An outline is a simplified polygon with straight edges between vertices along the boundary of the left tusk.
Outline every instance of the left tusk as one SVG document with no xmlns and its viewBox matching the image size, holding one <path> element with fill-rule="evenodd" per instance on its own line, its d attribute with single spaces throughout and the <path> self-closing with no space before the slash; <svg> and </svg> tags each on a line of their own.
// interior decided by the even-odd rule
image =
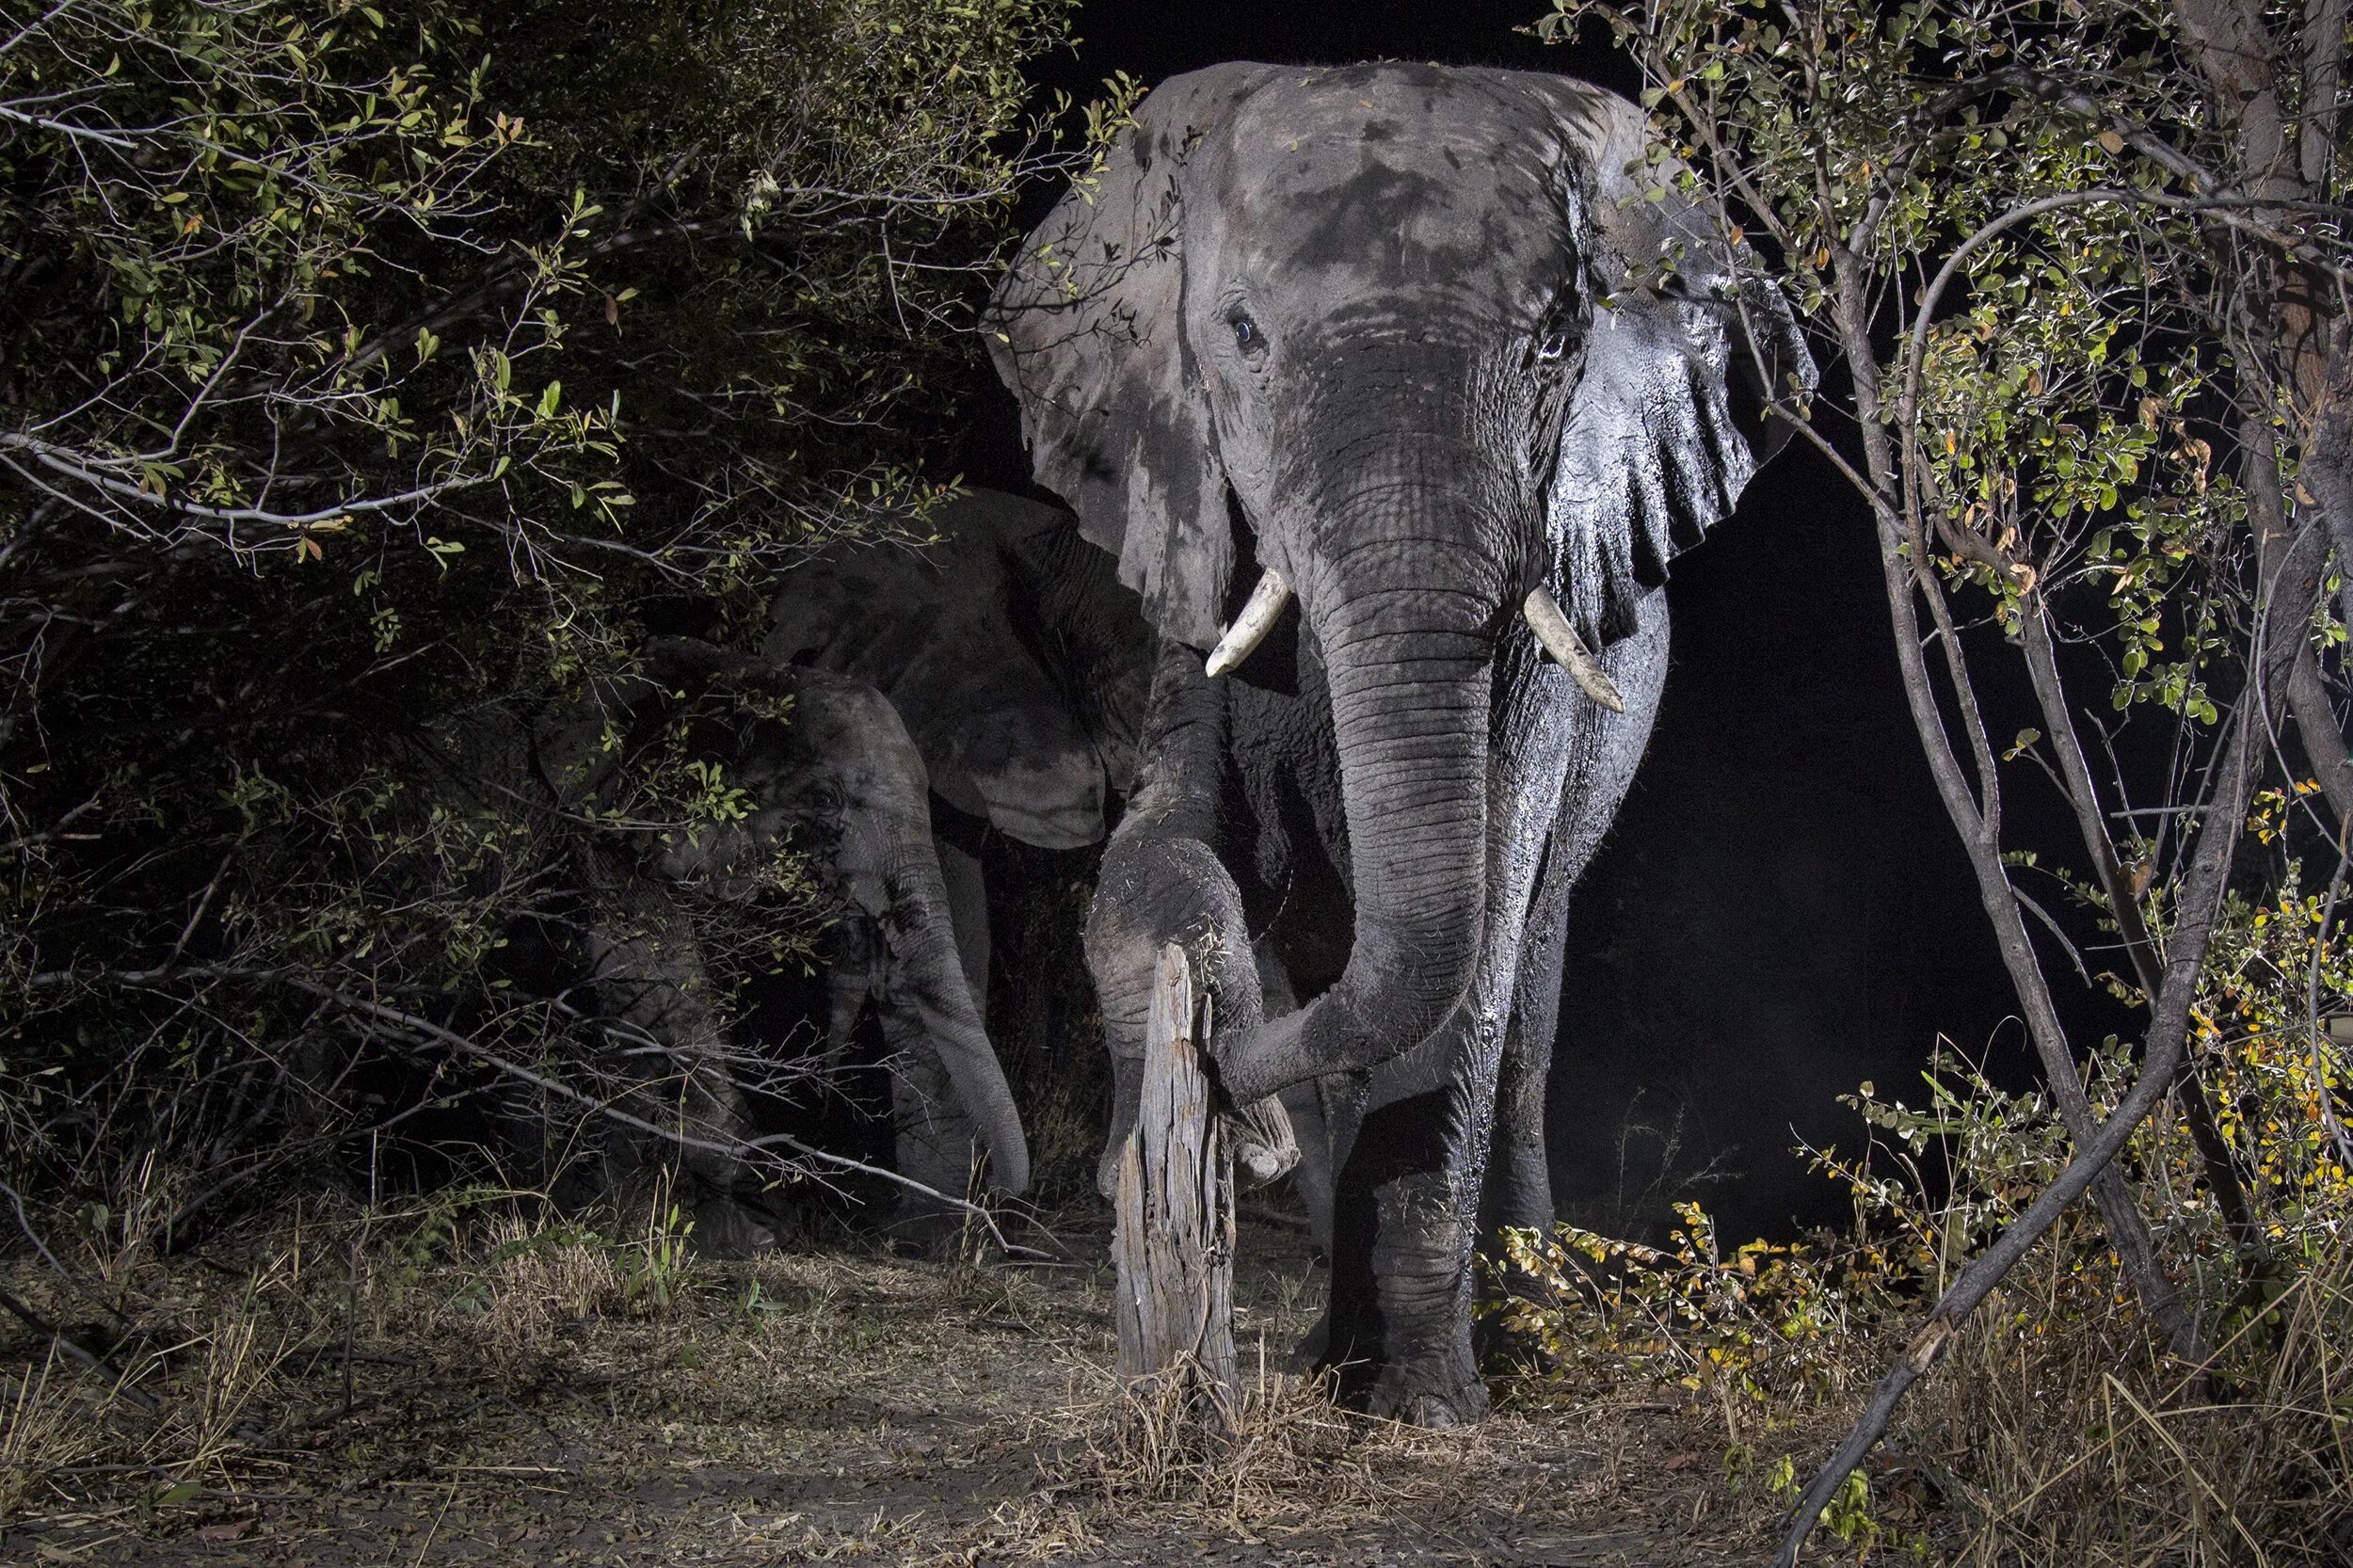
<svg viewBox="0 0 2353 1568">
<path fill-rule="evenodd" d="M 1273 628 L 1290 596 L 1290 586 L 1282 573 L 1270 568 L 1265 569 L 1244 607 L 1209 655 L 1204 667 L 1210 678 L 1222 677 L 1245 660 Z"/>
<path fill-rule="evenodd" d="M 1541 584 L 1529 593 L 1524 603 L 1524 615 L 1538 641 L 1557 663 L 1568 670 L 1579 686 L 1600 705 L 1613 712 L 1625 712 L 1624 697 L 1580 639 L 1555 600 Z"/>
</svg>

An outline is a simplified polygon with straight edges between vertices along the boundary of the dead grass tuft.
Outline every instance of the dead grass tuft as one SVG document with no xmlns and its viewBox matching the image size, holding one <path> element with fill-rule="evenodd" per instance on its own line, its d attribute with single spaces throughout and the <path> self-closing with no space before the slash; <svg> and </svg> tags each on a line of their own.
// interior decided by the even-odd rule
<svg viewBox="0 0 2353 1568">
<path fill-rule="evenodd" d="M 2163 1363 L 2145 1322 L 2121 1301 L 2097 1315 L 2065 1318 L 2071 1291 L 2048 1271 L 1993 1297 L 1953 1348 L 1950 1365 L 1922 1391 L 1900 1432 L 1909 1450 L 1937 1457 L 1938 1481 L 1953 1490 L 1959 1508 L 1948 1558 L 1970 1568 L 2043 1561 L 2107 1568 L 2159 1562 L 2337 1565 L 2353 1560 L 2353 1257 L 2302 1274 L 2219 1354 L 2252 1376 L 2208 1398 L 2178 1368 Z"/>
<path fill-rule="evenodd" d="M 514 1367 L 546 1352 L 560 1326 L 622 1309 L 629 1304 L 629 1279 L 614 1252 L 593 1229 L 568 1224 L 544 1227 L 519 1210 L 493 1217 L 482 1228 L 479 1257 L 470 1264 L 468 1282 L 448 1296 L 441 1315 L 443 1322 L 472 1339 L 498 1366 Z"/>
<path fill-rule="evenodd" d="M 5 1401 L 0 1403 L 0 1520 L 15 1517 L 52 1490 L 48 1480 L 54 1474 L 84 1466 L 99 1457 L 108 1398 L 93 1395 L 88 1385 L 93 1380 L 78 1376 L 52 1348 L 37 1365 L 8 1384 Z"/>
<path fill-rule="evenodd" d="M 1108 1378 L 1050 1419 L 1067 1438 L 1047 1467 L 1050 1486 L 1114 1502 L 1188 1503 L 1238 1521 L 1277 1512 L 1290 1491 L 1330 1472 L 1367 1423 L 1334 1404 L 1329 1377 L 1301 1378 L 1273 1368 L 1263 1336 L 1255 1371 L 1244 1383 L 1227 1432 L 1219 1432 L 1205 1424 L 1191 1404 L 1191 1389 L 1177 1379 L 1142 1389 L 1118 1387 Z"/>
</svg>

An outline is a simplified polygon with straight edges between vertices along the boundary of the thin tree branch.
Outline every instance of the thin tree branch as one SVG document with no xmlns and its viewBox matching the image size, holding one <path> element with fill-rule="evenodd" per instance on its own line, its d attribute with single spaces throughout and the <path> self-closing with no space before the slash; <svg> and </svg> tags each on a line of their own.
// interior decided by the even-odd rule
<svg viewBox="0 0 2353 1568">
<path fill-rule="evenodd" d="M 2192 1003 L 2243 824 L 2253 776 L 2252 717 L 2242 704 L 2226 741 L 2228 760 L 2189 873 L 2139 1076 L 2117 1108 L 2055 1181 L 1946 1289 L 1905 1353 L 1881 1381 L 1862 1418 L 1811 1481 L 1796 1506 L 1774 1560 L 1776 1568 L 1794 1568 L 1805 1541 L 1845 1479 L 1880 1441 L 1906 1391 L 1940 1361 L 1957 1329 L 2067 1208 L 2103 1176 L 2137 1128 L 2164 1097 L 2185 1052 Z"/>
</svg>

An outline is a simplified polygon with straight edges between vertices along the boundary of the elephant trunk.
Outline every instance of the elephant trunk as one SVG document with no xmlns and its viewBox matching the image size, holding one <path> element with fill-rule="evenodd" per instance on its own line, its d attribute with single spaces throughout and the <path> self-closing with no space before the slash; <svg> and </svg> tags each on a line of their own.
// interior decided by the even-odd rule
<svg viewBox="0 0 2353 1568">
<path fill-rule="evenodd" d="M 1030 1186 L 1029 1155 L 1015 1101 L 972 996 L 955 944 L 946 887 L 926 832 L 916 835 L 920 840 L 896 856 L 887 875 L 888 911 L 884 923 L 900 993 L 915 1013 L 988 1158 L 990 1185 L 1008 1194 L 1019 1195 Z"/>
<path fill-rule="evenodd" d="M 1363 489 L 1369 503 L 1326 513 L 1335 536 L 1371 541 L 1326 559 L 1302 598 L 1323 654 L 1333 711 L 1355 906 L 1353 946 L 1342 977 L 1308 1008 L 1263 1025 L 1220 1060 L 1225 1091 L 1244 1104 L 1322 1072 L 1368 1068 L 1418 1045 L 1444 1025 L 1470 984 L 1481 944 L 1485 894 L 1486 760 L 1495 637 L 1501 589 L 1479 548 L 1432 550 L 1431 540 L 1462 536 L 1463 522 L 1426 504 L 1428 486 L 1391 474 Z"/>
</svg>

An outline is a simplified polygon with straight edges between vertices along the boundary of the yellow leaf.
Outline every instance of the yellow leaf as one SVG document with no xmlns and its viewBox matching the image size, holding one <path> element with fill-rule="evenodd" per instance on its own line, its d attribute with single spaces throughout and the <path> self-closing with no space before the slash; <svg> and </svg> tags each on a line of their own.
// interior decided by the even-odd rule
<svg viewBox="0 0 2353 1568">
<path fill-rule="evenodd" d="M 2097 137 L 2099 145 L 2112 155 L 2121 154 L 2125 149 L 2125 141 L 2115 130 L 2103 130 Z"/>
</svg>

